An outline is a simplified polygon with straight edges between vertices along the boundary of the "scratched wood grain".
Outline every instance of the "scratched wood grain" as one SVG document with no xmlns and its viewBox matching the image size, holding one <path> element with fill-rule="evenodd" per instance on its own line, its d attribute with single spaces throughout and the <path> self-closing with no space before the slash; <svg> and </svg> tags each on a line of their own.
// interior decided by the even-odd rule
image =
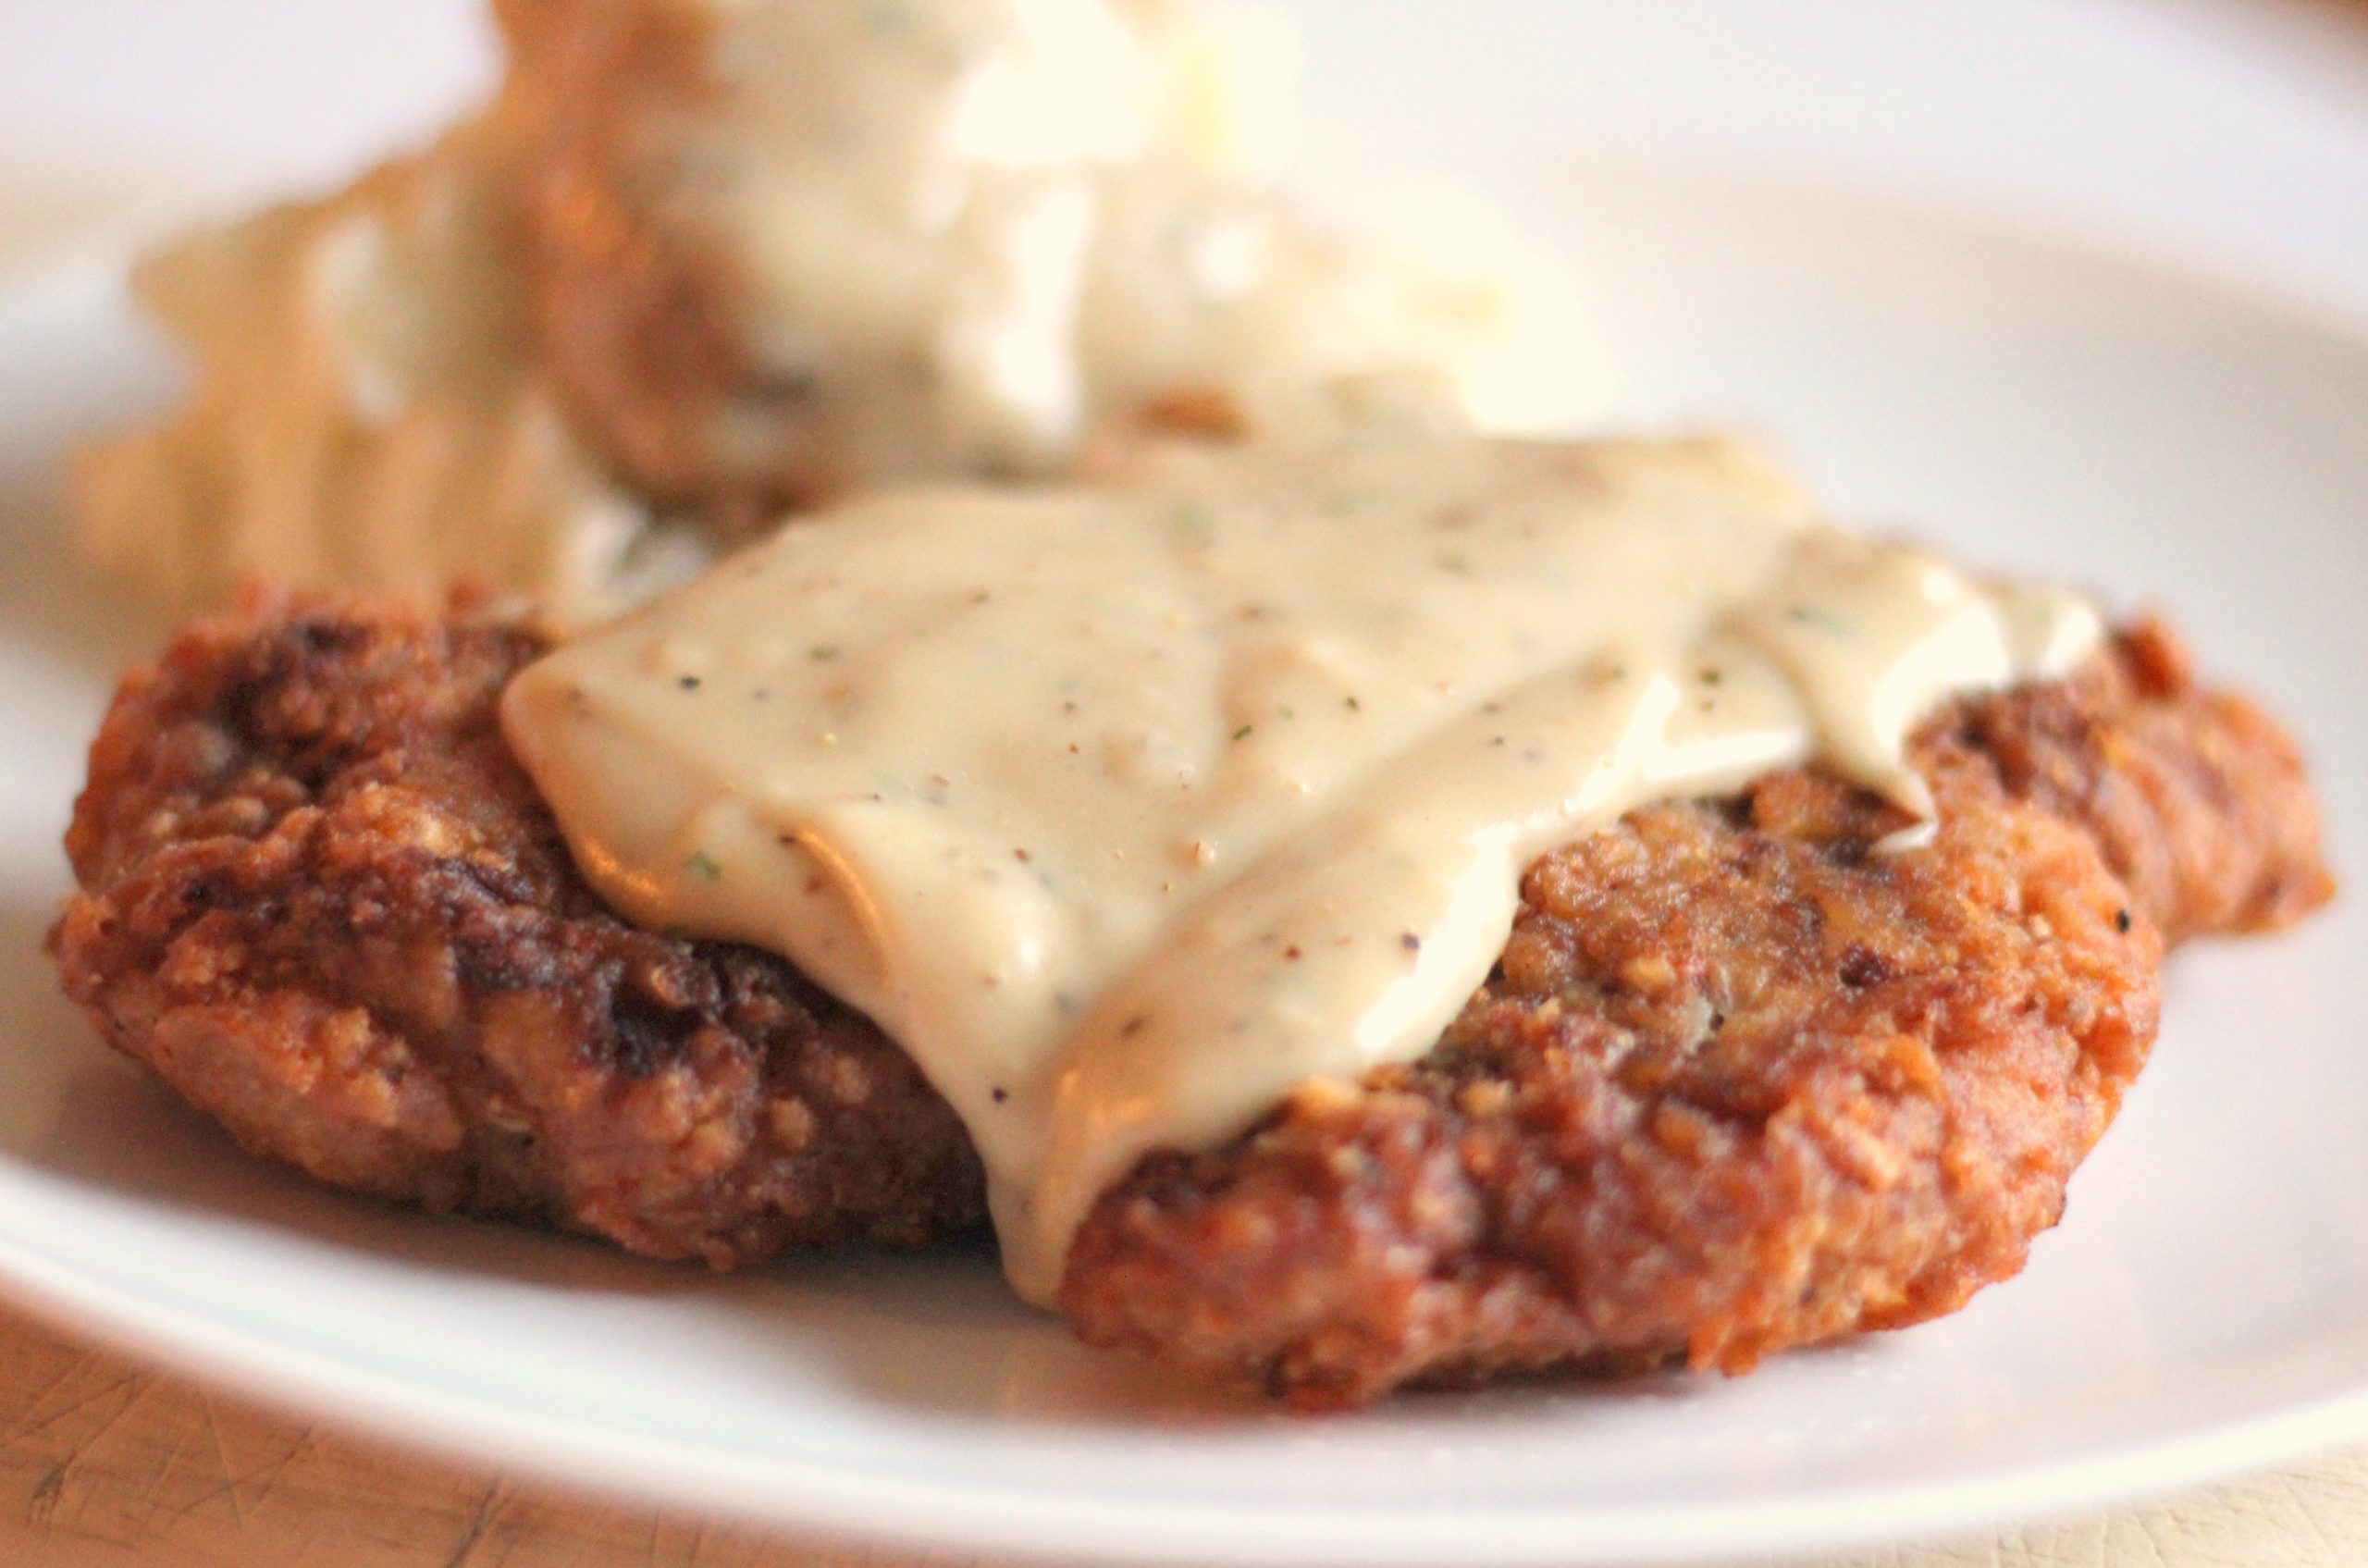
<svg viewBox="0 0 2368 1568">
<path fill-rule="evenodd" d="M 731 1524 L 670 1516 L 639 1505 L 578 1499 L 496 1472 L 422 1459 L 335 1429 L 247 1407 L 0 1313 L 0 1568 L 956 1568 L 967 1556 L 832 1549 Z M 1817 1561 L 1801 1568 L 2356 1568 L 2368 1562 L 2368 1453 L 2338 1456 L 2164 1503 L 1948 1547 L 1898 1549 Z"/>
<path fill-rule="evenodd" d="M 645 1507 L 577 1500 L 487 1471 L 450 1466 L 229 1401 L 12 1318 L 0 1318 L 0 1563 L 12 1568 L 834 1568 L 871 1560 L 772 1538 L 745 1527 L 664 1517 Z"/>
</svg>

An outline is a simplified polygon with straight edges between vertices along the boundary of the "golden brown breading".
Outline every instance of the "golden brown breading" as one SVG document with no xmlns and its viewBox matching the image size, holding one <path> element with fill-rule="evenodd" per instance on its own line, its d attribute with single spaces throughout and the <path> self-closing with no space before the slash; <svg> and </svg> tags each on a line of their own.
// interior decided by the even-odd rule
<svg viewBox="0 0 2368 1568">
<path fill-rule="evenodd" d="M 835 482 L 792 396 L 778 404 L 770 440 L 750 451 L 726 451 L 721 438 L 733 403 L 767 403 L 765 378 L 747 352 L 732 258 L 723 243 L 677 209 L 701 192 L 684 190 L 684 170 L 698 161 L 697 108 L 708 100 L 711 21 L 695 7 L 609 0 L 499 0 L 497 6 L 513 56 L 509 90 L 538 133 L 524 193 L 529 278 L 546 367 L 580 424 L 617 473 L 662 505 L 689 507 L 727 538 L 820 498 Z"/>
<path fill-rule="evenodd" d="M 1206 1156 L 1156 1155 L 1097 1204 L 1072 1253 L 1060 1303 L 1092 1342 L 1128 1345 L 1202 1373 L 1257 1377 L 1305 1408 L 1360 1402 L 1412 1380 L 1460 1379 L 1574 1362 L 1619 1369 L 1674 1359 L 1741 1372 L 1770 1350 L 1943 1315 L 2022 1267 L 2030 1240 L 2059 1218 L 2068 1176 L 2112 1118 L 2155 1035 L 2157 968 L 2166 940 L 2288 923 L 2328 896 L 2312 802 L 2292 745 L 2249 703 L 2196 688 L 2183 654 L 2159 628 L 2140 628 L 2075 684 L 1959 703 L 1925 726 L 1914 752 L 1941 805 L 1938 841 L 1908 854 L 1870 849 L 1902 820 L 1864 794 L 1810 772 L 1772 774 L 1736 802 L 1657 806 L 1536 865 L 1504 960 L 1428 1058 L 1346 1090 L 1307 1089 L 1241 1142 Z"/>
<path fill-rule="evenodd" d="M 1347 1087 L 1309 1089 L 1226 1149 L 1151 1157 L 1096 1206 L 1073 1251 L 1062 1303 L 1086 1336 L 1205 1373 L 1257 1377 L 1308 1408 L 1361 1401 L 1404 1384 L 1567 1363 L 1619 1368 L 1676 1357 L 1737 1371 L 1778 1347 L 1934 1316 L 2016 1269 L 2148 1052 L 2164 942 L 2290 921 L 2327 896 L 2314 809 L 2291 744 L 2249 704 L 2198 688 L 2177 645 L 2151 627 L 2128 636 L 2077 683 L 1958 703 L 1925 727 L 1916 752 L 1942 805 L 1939 841 L 1904 855 L 1869 850 L 1899 820 L 1864 795 L 1811 772 L 1771 774 L 1738 802 L 1654 807 L 1535 866 L 1500 967 L 1429 1057 Z M 635 931 L 600 907 L 499 735 L 494 698 L 535 644 L 500 622 L 357 601 L 263 599 L 185 635 L 157 668 L 132 675 L 99 738 L 68 845 L 81 884 L 54 939 L 68 989 L 107 1033 L 256 1151 L 351 1189 L 450 1208 L 544 1217 L 653 1254 L 748 1264 L 796 1244 L 865 1236 L 914 1243 L 980 1220 L 981 1177 L 960 1125 L 890 1043 L 766 955 Z"/>
<path fill-rule="evenodd" d="M 901 1052 L 776 958 L 740 946 L 674 940 L 634 928 L 605 910 L 579 878 L 552 821 L 500 739 L 494 702 L 506 679 L 538 649 L 528 635 L 496 621 L 324 599 L 262 599 L 184 633 L 159 665 L 129 677 L 98 739 L 67 846 L 81 884 L 52 939 L 69 992 L 117 1046 L 143 1061 L 249 1148 L 340 1187 L 434 1207 L 544 1218 L 653 1255 L 744 1265 L 794 1245 L 863 1239 L 916 1245 L 982 1219 L 982 1176 L 960 1124 Z"/>
</svg>

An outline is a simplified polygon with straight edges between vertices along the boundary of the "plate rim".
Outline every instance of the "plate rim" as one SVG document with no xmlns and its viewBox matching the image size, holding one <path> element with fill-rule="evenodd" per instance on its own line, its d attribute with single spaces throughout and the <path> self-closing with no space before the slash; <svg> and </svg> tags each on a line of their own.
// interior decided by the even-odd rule
<svg viewBox="0 0 2368 1568">
<path fill-rule="evenodd" d="M 1104 1563 L 1290 1565 L 1349 1562 L 1388 1568 L 1453 1562 L 1475 1568 L 1543 1568 L 1551 1563 L 1669 1565 L 1931 1540 L 2012 1521 L 2037 1521 L 2166 1494 L 2368 1438 L 2368 1376 L 2356 1386 L 2250 1414 L 2200 1421 L 2182 1434 L 2066 1458 L 1997 1466 L 1966 1475 L 1686 1504 L 1438 1505 L 1398 1511 L 1009 1488 L 945 1477 L 910 1478 L 788 1454 L 745 1462 L 607 1426 L 574 1428 L 563 1418 L 374 1370 L 200 1315 L 179 1313 L 0 1233 L 0 1302 L 67 1335 L 100 1343 L 280 1413 L 314 1417 L 449 1462 L 500 1465 L 565 1492 L 627 1497 L 671 1511 L 703 1510 L 832 1541 Z M 1745 169 L 1672 154 L 1648 162 L 1781 188 L 1797 184 L 1925 224 L 2145 274 L 2367 351 L 2368 322 L 2175 255 L 2119 246 L 2039 215 L 2003 212 L 1825 180 L 1807 169 Z M 120 291 L 127 263 L 120 251 L 66 258 L 0 280 L 0 315 Z M 1607 150 L 1622 167 L 1635 162 L 1626 149 Z"/>
<path fill-rule="evenodd" d="M 1811 1489 L 1782 1497 L 1686 1504 L 1352 1510 L 1205 1500 L 1181 1501 L 894 1477 L 798 1456 L 737 1463 L 663 1439 L 629 1438 L 610 1426 L 589 1438 L 565 1421 L 448 1389 L 433 1390 L 231 1326 L 177 1315 L 0 1236 L 0 1301 L 66 1334 L 94 1340 L 284 1414 L 317 1417 L 446 1462 L 500 1465 L 565 1492 L 632 1498 L 672 1512 L 697 1508 L 841 1542 L 909 1549 L 953 1549 L 1061 1562 L 1300 1568 L 1337 1562 L 1375 1568 L 1541 1568 L 1581 1562 L 1605 1568 L 1694 1568 L 1759 1553 L 1832 1550 L 1935 1540 L 2009 1521 L 2038 1521 L 2157 1496 L 2325 1450 L 2368 1433 L 2368 1385 L 2217 1423 L 2172 1438 L 2064 1460 L 2012 1464 L 1962 1478 Z"/>
</svg>

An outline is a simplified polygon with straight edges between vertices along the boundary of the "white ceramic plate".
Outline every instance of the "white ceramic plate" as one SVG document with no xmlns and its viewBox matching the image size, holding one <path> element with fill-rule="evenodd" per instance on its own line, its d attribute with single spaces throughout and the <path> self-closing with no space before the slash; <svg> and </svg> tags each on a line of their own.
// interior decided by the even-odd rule
<svg viewBox="0 0 2368 1568">
<path fill-rule="evenodd" d="M 0 1277 L 25 1302 L 210 1378 L 400 1436 L 569 1480 L 844 1535 L 1101 1560 L 1389 1563 L 1669 1561 L 1928 1533 L 2172 1485 L 2368 1431 L 2368 991 L 2357 899 L 2288 937 L 2179 955 L 2155 1062 L 2025 1276 L 1942 1325 L 1778 1360 L 1753 1377 L 1410 1397 L 1355 1417 L 1299 1423 L 1085 1351 L 1008 1298 L 984 1255 L 831 1258 L 735 1279 L 635 1263 L 584 1243 L 378 1211 L 260 1168 L 99 1047 L 56 996 L 38 944 L 64 879 L 56 840 L 112 672 L 143 637 L 64 562 L 52 469 L 71 433 L 160 397 L 165 382 L 105 277 L 78 276 L 0 305 Z M 2358 709 L 2368 574 L 2368 340 L 2103 254 L 1824 194 L 1659 169 L 1550 158 L 1493 174 L 1532 226 L 1589 265 L 1624 379 L 1623 422 L 1742 419 L 1790 447 L 1841 512 L 1878 525 L 1909 524 L 1984 560 L 2086 576 L 2118 603 L 2168 606 L 2215 671 L 2272 697 L 2313 748 L 2340 856 L 2368 824 L 2368 761 Z"/>
</svg>

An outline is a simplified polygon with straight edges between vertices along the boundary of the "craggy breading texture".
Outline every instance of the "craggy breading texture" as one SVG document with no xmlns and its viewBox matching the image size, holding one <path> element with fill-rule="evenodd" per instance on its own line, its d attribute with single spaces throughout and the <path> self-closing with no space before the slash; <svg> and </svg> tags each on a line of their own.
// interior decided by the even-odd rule
<svg viewBox="0 0 2368 1568">
<path fill-rule="evenodd" d="M 1255 1378 L 1305 1408 L 1359 1403 L 1402 1385 L 1574 1364 L 1611 1371 L 1677 1360 L 1739 1372 L 1773 1349 L 1937 1316 L 2016 1270 L 2148 1053 L 2165 942 L 2289 922 L 2328 896 L 2312 801 L 2291 743 L 2247 702 L 2200 688 L 2175 642 L 2145 626 L 2071 684 L 1958 703 L 1927 724 L 1915 751 L 1942 804 L 1938 841 L 1907 854 L 1873 850 L 1899 816 L 1814 771 L 1771 774 L 1738 801 L 1654 807 L 1535 866 L 1503 963 L 1428 1057 L 1349 1085 L 1310 1087 L 1223 1150 L 1153 1155 L 1102 1200 L 1077 1239 L 1060 1303 L 1085 1336 L 1203 1374 Z M 913 1243 L 980 1222 L 982 1179 L 960 1124 L 887 1040 L 767 955 L 633 930 L 599 907 L 497 731 L 494 698 L 535 644 L 500 622 L 353 601 L 256 598 L 130 678 L 98 740 L 68 846 L 82 885 L 53 938 L 68 989 L 105 1033 L 256 1151 L 342 1187 L 433 1206 L 545 1218 L 655 1255 L 751 1264 L 789 1246 L 861 1237 Z"/>
<path fill-rule="evenodd" d="M 1739 800 L 1652 807 L 1532 868 L 1504 959 L 1430 1056 L 1348 1088 L 1309 1087 L 1240 1142 L 1208 1156 L 1155 1155 L 1099 1204 L 1073 1250 L 1060 1303 L 1093 1343 L 1133 1346 L 1199 1372 L 1257 1377 L 1304 1408 L 1359 1403 L 1411 1380 L 1462 1380 L 1574 1362 L 1618 1371 L 1674 1360 L 1740 1373 L 1772 1350 L 1941 1316 L 2023 1266 L 2031 1239 L 2059 1219 L 2069 1175 L 2108 1125 L 2154 1039 L 2163 947 L 2190 935 L 2281 926 L 2328 897 L 2312 800 L 2293 746 L 2250 703 L 2198 689 L 2177 644 L 2145 626 L 2070 684 L 1956 703 L 1924 726 L 1913 752 L 1940 805 L 1936 842 L 1906 854 L 1872 848 L 1905 820 L 1863 793 L 1809 771 L 1771 774 Z"/>
<path fill-rule="evenodd" d="M 734 397 L 761 379 L 729 305 L 729 258 L 715 237 L 684 237 L 672 245 L 630 205 L 625 192 L 650 190 L 651 169 L 678 150 L 665 130 L 687 131 L 666 113 L 672 104 L 695 102 L 703 94 L 709 35 L 690 6 L 549 0 L 500 0 L 496 7 L 512 52 L 512 89 L 532 101 L 543 144 L 524 194 L 533 290 L 547 365 L 582 425 L 615 468 L 664 504 L 701 508 L 726 536 L 747 531 L 780 510 L 812 502 L 825 484 L 805 450 L 790 448 L 726 463 L 710 439 Z"/>
<path fill-rule="evenodd" d="M 124 685 L 97 741 L 67 847 L 85 892 L 70 902 L 53 939 L 68 990 L 115 1044 L 150 1066 L 249 1148 L 339 1187 L 433 1207 L 547 1219 L 656 1256 L 743 1265 L 796 1246 L 862 1239 L 913 1245 L 981 1222 L 983 1178 L 959 1122 L 894 1046 L 775 958 L 745 947 L 675 940 L 627 925 L 595 899 L 498 730 L 497 693 L 538 645 L 499 621 L 254 598 L 240 615 L 201 623 Z"/>
</svg>

